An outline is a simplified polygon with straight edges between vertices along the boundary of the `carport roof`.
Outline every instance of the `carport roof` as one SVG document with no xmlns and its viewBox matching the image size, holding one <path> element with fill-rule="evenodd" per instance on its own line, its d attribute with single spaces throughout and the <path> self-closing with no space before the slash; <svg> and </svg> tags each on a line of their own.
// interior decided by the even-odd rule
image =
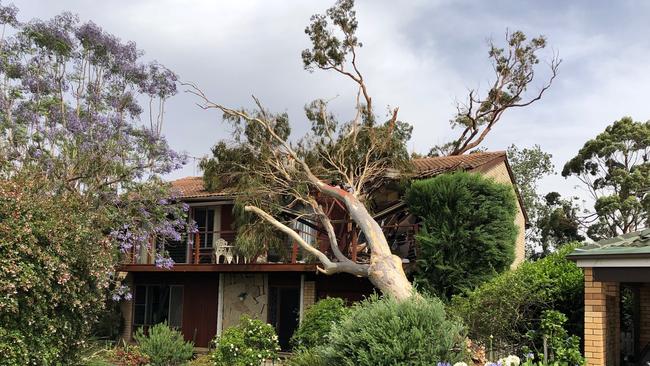
<svg viewBox="0 0 650 366">
<path fill-rule="evenodd" d="M 568 257 L 571 259 L 590 258 L 597 257 L 601 258 L 608 257 L 615 258 L 641 256 L 647 257 L 650 253 L 650 229 L 647 229 L 639 231 L 625 234 L 612 238 L 603 240 L 575 249 Z"/>
</svg>

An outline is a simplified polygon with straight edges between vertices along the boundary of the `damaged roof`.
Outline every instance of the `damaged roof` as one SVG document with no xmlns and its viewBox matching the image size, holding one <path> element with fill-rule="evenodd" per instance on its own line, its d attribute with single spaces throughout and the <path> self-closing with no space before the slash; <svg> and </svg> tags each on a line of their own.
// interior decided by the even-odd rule
<svg viewBox="0 0 650 366">
<path fill-rule="evenodd" d="M 494 152 L 480 152 L 463 155 L 419 158 L 413 160 L 417 177 L 429 177 L 448 172 L 460 170 L 469 171 L 476 169 L 486 164 L 499 160 L 505 160 L 506 156 L 506 151 L 498 151 Z"/>
<path fill-rule="evenodd" d="M 465 155 L 418 158 L 412 160 L 415 170 L 415 178 L 425 178 L 448 172 L 461 170 L 466 171 L 471 171 L 479 168 L 489 163 L 500 161 L 507 161 L 505 151 L 497 151 L 495 152 L 479 152 Z M 236 190 L 227 188 L 219 191 L 212 192 L 205 190 L 202 177 L 197 177 L 191 176 L 175 180 L 171 182 L 174 193 L 181 199 L 199 199 L 204 198 L 227 199 L 236 194 Z M 514 185 L 514 177 L 508 165 L 509 172 Z"/>
</svg>

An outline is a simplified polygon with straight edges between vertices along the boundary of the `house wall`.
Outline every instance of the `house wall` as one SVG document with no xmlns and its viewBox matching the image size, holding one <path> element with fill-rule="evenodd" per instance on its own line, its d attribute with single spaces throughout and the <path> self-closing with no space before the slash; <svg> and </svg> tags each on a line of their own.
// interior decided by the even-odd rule
<svg viewBox="0 0 650 366">
<path fill-rule="evenodd" d="M 267 321 L 268 286 L 268 275 L 261 273 L 224 273 L 223 294 L 223 312 L 222 329 L 226 329 L 238 323 L 241 316 L 246 314 L 253 318 L 259 319 L 263 321 Z M 242 302 L 239 298 L 241 294 L 247 294 Z"/>
<path fill-rule="evenodd" d="M 524 215 L 519 200 L 517 200 L 517 211 L 515 219 L 515 223 L 519 229 L 516 242 L 515 251 L 515 259 L 511 267 L 514 268 L 516 267 L 525 260 L 525 228 L 526 224 Z M 498 161 L 497 163 L 491 164 L 487 164 L 476 170 L 482 173 L 485 177 L 492 178 L 497 182 L 507 184 L 512 186 L 513 184 L 506 165 L 505 161 Z"/>
<path fill-rule="evenodd" d="M 303 311 L 316 302 L 316 282 L 312 280 L 305 280 L 303 287 Z"/>
<path fill-rule="evenodd" d="M 639 332 L 639 341 L 641 348 L 650 343 L 650 283 L 645 283 L 641 285 L 639 290 L 640 310 L 639 319 L 640 317 Z"/>
<path fill-rule="evenodd" d="M 619 282 L 600 282 L 594 280 L 592 268 L 584 268 L 585 290 L 584 337 L 584 353 L 588 366 L 618 366 L 620 362 L 620 313 L 619 308 L 620 298 Z"/>
</svg>

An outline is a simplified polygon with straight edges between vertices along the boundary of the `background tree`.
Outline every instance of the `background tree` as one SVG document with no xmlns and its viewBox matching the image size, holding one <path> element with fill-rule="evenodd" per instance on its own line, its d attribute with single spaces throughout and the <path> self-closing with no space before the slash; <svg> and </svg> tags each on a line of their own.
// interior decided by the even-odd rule
<svg viewBox="0 0 650 366">
<path fill-rule="evenodd" d="M 444 174 L 431 179 L 414 181 L 408 189 L 405 196 L 409 211 L 420 219 L 424 229 L 417 235 L 419 250 L 417 263 L 416 282 L 443 298 L 449 299 L 453 295 L 472 289 L 499 273 L 509 268 L 513 261 L 517 230 L 515 223 L 516 207 L 515 197 L 511 187 L 485 178 L 478 174 L 459 172 L 451 174 Z"/>
<path fill-rule="evenodd" d="M 650 122 L 635 122 L 629 117 L 624 117 L 609 126 L 593 139 L 586 142 L 577 155 L 565 164 L 562 173 L 564 177 L 574 176 L 578 178 L 595 201 L 593 213 L 587 219 L 590 224 L 587 231 L 588 236 L 595 240 L 640 230 L 648 225 L 650 206 Z"/>
<path fill-rule="evenodd" d="M 527 256 L 539 258 L 543 257 L 566 243 L 585 240 L 579 233 L 581 227 L 580 208 L 573 202 L 578 198 L 564 199 L 556 192 L 551 192 L 543 196 L 538 191 L 538 182 L 546 176 L 554 173 L 554 167 L 551 161 L 552 155 L 543 151 L 539 145 L 521 149 L 512 144 L 507 150 L 508 158 L 531 225 L 526 231 Z"/>
<path fill-rule="evenodd" d="M 507 150 L 507 157 L 516 181 L 518 189 L 528 216 L 531 222 L 536 222 L 540 206 L 543 205 L 542 199 L 538 191 L 538 184 L 541 179 L 554 173 L 554 166 L 552 162 L 552 155 L 543 151 L 539 145 L 535 145 L 531 148 L 519 148 L 513 144 Z M 534 234 L 530 229 L 527 233 L 527 239 Z"/>
<path fill-rule="evenodd" d="M 543 257 L 558 249 L 568 243 L 583 241 L 585 238 L 580 234 L 581 218 L 579 217 L 580 209 L 574 202 L 577 198 L 569 199 L 563 199 L 559 193 L 555 192 L 551 192 L 544 196 L 545 205 L 540 207 L 536 221 L 535 226 L 539 233 L 538 242 L 540 251 L 534 252 L 533 257 Z"/>
<path fill-rule="evenodd" d="M 527 93 L 535 80 L 540 51 L 547 46 L 546 38 L 542 35 L 526 42 L 527 38 L 522 31 L 511 32 L 506 32 L 506 47 L 499 47 L 490 41 L 489 49 L 489 55 L 494 71 L 494 81 L 483 97 L 478 90 L 470 89 L 467 101 L 457 104 L 457 114 L 450 122 L 453 129 L 458 129 L 462 132 L 457 139 L 444 145 L 436 147 L 431 150 L 430 155 L 461 155 L 478 147 L 507 110 L 529 106 L 542 98 L 543 94 L 549 89 L 557 74 L 561 61 L 555 54 L 548 63 L 550 74 L 539 90 L 533 93 Z"/>
<path fill-rule="evenodd" d="M 357 24 L 353 1 L 341 0 L 323 14 L 313 16 L 306 32 L 313 46 L 302 53 L 305 69 L 333 70 L 353 80 L 359 88 L 354 119 L 340 124 L 327 109 L 327 101 L 316 100 L 305 107 L 307 117 L 312 125 L 312 130 L 296 143 L 289 140 L 290 131 L 288 117 L 283 114 L 274 114 L 265 109 L 255 97 L 255 110 L 233 109 L 211 101 L 197 88 L 191 85 L 191 91 L 201 98 L 203 108 L 221 110 L 225 120 L 236 126 L 232 145 L 221 143 L 215 146 L 213 158 L 204 162 L 206 183 L 210 187 L 230 183 L 242 194 L 237 196 L 237 206 L 247 213 L 254 214 L 257 218 L 249 217 L 251 223 L 260 220 L 288 236 L 321 263 L 320 271 L 329 274 L 344 272 L 366 277 L 383 292 L 403 300 L 413 294 L 412 286 L 404 274 L 401 259 L 392 253 L 380 226 L 373 218 L 366 206 L 374 190 L 384 184 L 389 169 L 407 170 L 408 156 L 405 143 L 410 137 L 411 127 L 397 119 L 397 109 L 391 110 L 387 121 L 379 123 L 372 107 L 372 99 L 356 61 L 356 52 L 361 45 L 355 35 Z M 353 262 L 340 250 L 333 224 L 326 212 L 326 205 L 337 200 L 362 233 L 371 254 L 368 264 Z M 290 226 L 295 217 L 282 214 L 289 210 L 300 213 L 299 218 L 325 230 L 334 259 L 306 241 Z M 263 238 L 263 225 L 244 226 L 249 238 Z M 264 240 L 249 240 L 259 246 Z"/>
</svg>

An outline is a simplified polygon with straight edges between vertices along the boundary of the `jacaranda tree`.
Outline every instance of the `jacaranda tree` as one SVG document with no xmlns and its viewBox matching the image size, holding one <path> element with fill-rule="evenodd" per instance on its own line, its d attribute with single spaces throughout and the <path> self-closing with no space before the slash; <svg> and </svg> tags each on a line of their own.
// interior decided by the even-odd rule
<svg viewBox="0 0 650 366">
<path fill-rule="evenodd" d="M 160 64 L 142 62 L 142 53 L 133 42 L 124 42 L 90 22 L 82 23 L 72 14 L 64 13 L 46 21 L 37 19 L 22 24 L 18 19 L 16 6 L 0 7 L 0 22 L 3 28 L 0 50 L 0 183 L 3 193 L 0 197 L 0 252 L 4 261 L 0 269 L 0 285 L 3 295 L 0 304 L 0 346 L 4 357 L 14 357 L 8 364 L 69 364 L 109 292 L 117 299 L 130 296 L 129 290 L 117 283 L 113 271 L 120 250 L 149 250 L 152 237 L 159 243 L 167 239 L 178 239 L 186 229 L 184 206 L 175 203 L 160 176 L 182 166 L 184 157 L 170 149 L 162 134 L 165 101 L 176 93 L 177 76 Z M 157 264 L 169 266 L 170 260 L 159 254 Z M 149 106 L 148 111 L 140 106 L 141 100 Z"/>
</svg>

